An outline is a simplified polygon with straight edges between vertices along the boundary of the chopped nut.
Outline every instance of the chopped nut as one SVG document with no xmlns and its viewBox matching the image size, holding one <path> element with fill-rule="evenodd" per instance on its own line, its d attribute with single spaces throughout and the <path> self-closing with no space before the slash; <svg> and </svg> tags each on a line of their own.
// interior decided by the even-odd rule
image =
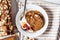
<svg viewBox="0 0 60 40">
<path fill-rule="evenodd" d="M 7 32 L 0 32 L 0 36 L 8 35 L 7 34 Z"/>
<path fill-rule="evenodd" d="M 7 26 L 1 26 L 0 29 L 0 31 L 4 31 L 3 32 L 7 31 Z"/>
<path fill-rule="evenodd" d="M 8 9 L 8 6 L 6 5 L 4 5 L 4 9 Z"/>
<path fill-rule="evenodd" d="M 13 26 L 11 24 L 10 28 L 11 32 L 13 30 Z"/>
<path fill-rule="evenodd" d="M 0 0 L 1 3 L 2 0 Z"/>
</svg>

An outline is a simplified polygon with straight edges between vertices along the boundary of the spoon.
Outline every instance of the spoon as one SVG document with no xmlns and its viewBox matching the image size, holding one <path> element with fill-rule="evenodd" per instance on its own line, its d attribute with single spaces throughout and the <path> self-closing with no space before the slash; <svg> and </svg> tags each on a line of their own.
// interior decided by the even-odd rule
<svg viewBox="0 0 60 40">
<path fill-rule="evenodd" d="M 27 0 L 25 0 L 24 7 L 23 13 L 21 15 L 20 19 L 21 21 L 25 13 L 26 8 Z M 21 35 L 19 36 L 21 36 L 20 40 L 24 40 L 23 39 L 24 34 L 23 36 L 21 32 Z M 20 34 L 20 32 L 18 33 Z"/>
</svg>

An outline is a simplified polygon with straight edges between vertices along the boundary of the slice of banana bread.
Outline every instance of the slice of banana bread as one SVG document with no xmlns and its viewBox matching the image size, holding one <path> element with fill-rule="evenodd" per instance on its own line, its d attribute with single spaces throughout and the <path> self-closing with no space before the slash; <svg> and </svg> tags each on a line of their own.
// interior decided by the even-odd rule
<svg viewBox="0 0 60 40">
<path fill-rule="evenodd" d="M 1 28 L 0 32 L 0 36 L 9 35 L 13 33 L 11 32 L 13 29 L 13 27 L 11 19 L 11 13 L 10 15 L 11 9 L 11 0 L 0 0 L 0 28 Z"/>
</svg>

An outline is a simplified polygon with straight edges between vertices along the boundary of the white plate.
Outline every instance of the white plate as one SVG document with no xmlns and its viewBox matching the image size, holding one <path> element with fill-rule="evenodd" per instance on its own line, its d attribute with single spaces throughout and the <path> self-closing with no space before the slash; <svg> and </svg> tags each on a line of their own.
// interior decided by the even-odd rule
<svg viewBox="0 0 60 40">
<path fill-rule="evenodd" d="M 21 32 L 24 36 L 31 37 L 36 37 L 40 35 L 45 32 L 46 28 L 47 30 L 48 22 L 48 16 L 44 9 L 41 7 L 36 5 L 30 4 L 29 3 L 26 7 L 27 10 L 37 10 L 41 12 L 45 19 L 45 25 L 43 26 L 44 27 L 39 30 L 33 33 L 30 33 L 23 30 L 20 25 L 20 19 L 21 15 L 23 12 L 23 8 L 21 8 L 18 12 L 16 16 L 16 25 L 20 33 Z"/>
<path fill-rule="evenodd" d="M 47 1 L 53 3 L 60 4 L 60 0 L 44 0 L 42 1 Z"/>
</svg>

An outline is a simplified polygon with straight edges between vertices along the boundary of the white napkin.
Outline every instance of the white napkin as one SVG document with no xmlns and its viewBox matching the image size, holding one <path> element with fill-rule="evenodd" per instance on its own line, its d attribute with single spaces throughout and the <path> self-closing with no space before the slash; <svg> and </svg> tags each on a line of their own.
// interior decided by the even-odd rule
<svg viewBox="0 0 60 40">
<path fill-rule="evenodd" d="M 59 18 L 60 6 L 55 4 L 53 4 L 39 0 L 28 0 L 27 3 L 28 4 L 36 4 L 42 7 L 43 8 L 44 8 L 47 13 L 49 18 L 49 22 L 47 30 L 41 35 L 36 38 L 36 39 L 41 40 L 56 40 L 58 31 L 59 23 Z M 20 8 L 24 7 L 24 0 L 19 0 L 21 1 L 17 4 L 19 4 L 19 8 Z"/>
</svg>

